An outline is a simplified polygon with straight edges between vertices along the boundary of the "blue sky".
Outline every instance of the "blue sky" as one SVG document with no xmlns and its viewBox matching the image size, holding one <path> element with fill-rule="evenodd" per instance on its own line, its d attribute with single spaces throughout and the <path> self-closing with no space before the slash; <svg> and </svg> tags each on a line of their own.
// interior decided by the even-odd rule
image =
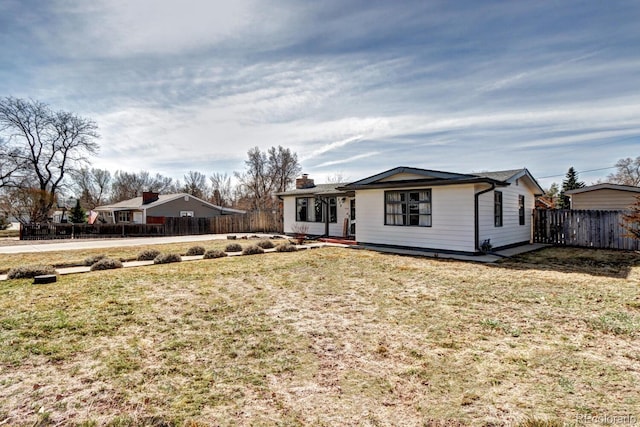
<svg viewBox="0 0 640 427">
<path fill-rule="evenodd" d="M 546 186 L 559 181 L 570 166 L 582 171 L 612 167 L 619 158 L 640 156 L 640 1 L 404 1 L 168 0 L 1 0 L 0 9 L 0 96 L 31 97 L 96 120 L 101 132 L 101 152 L 92 165 L 112 170 L 147 171 L 180 178 L 190 169 L 210 173 L 242 170 L 248 148 L 282 145 L 296 151 L 305 172 L 320 181 L 337 173 L 352 181 L 399 165 L 458 172 L 527 168 Z M 580 175 L 588 184 L 614 171 L 609 168 Z"/>
</svg>

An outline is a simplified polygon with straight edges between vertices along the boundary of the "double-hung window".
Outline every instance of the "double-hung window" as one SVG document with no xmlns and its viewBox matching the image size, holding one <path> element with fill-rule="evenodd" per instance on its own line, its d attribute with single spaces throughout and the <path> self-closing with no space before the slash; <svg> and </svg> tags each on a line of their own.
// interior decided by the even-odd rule
<svg viewBox="0 0 640 427">
<path fill-rule="evenodd" d="M 430 227 L 432 224 L 432 211 L 431 189 L 417 190 L 385 191 L 385 225 L 416 226 Z"/>
<path fill-rule="evenodd" d="M 523 195 L 519 195 L 518 198 L 518 205 L 519 221 L 519 225 L 525 225 L 525 196 Z"/>
<path fill-rule="evenodd" d="M 503 195 L 501 191 L 494 191 L 494 223 L 495 227 L 503 227 L 503 200 L 502 195 Z"/>
</svg>

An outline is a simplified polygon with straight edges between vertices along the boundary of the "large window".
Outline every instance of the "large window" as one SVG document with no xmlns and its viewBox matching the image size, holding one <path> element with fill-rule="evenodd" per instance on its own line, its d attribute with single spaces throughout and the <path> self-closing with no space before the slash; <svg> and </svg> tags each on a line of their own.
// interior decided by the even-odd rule
<svg viewBox="0 0 640 427">
<path fill-rule="evenodd" d="M 131 222 L 131 211 L 117 211 L 116 214 L 116 222 L 120 223 L 121 222 Z"/>
<path fill-rule="evenodd" d="M 432 224 L 432 212 L 431 189 L 426 190 L 390 191 L 385 192 L 385 225 L 418 226 L 430 227 Z"/>
<path fill-rule="evenodd" d="M 503 203 L 502 192 L 498 191 L 494 191 L 494 223 L 495 227 L 503 227 Z"/>
<path fill-rule="evenodd" d="M 523 195 L 519 195 L 518 197 L 519 221 L 519 225 L 525 225 L 525 196 Z"/>
<path fill-rule="evenodd" d="M 325 204 L 328 205 L 329 223 L 337 223 L 337 206 L 335 197 L 328 198 L 323 200 L 319 198 L 311 197 L 301 197 L 296 199 L 296 222 L 324 222 L 325 208 Z"/>
</svg>

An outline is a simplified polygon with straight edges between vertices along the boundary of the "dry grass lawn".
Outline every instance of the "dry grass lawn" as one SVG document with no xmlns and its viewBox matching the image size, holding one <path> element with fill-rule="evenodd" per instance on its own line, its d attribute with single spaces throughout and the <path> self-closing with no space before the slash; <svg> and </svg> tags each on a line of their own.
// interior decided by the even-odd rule
<svg viewBox="0 0 640 427">
<path fill-rule="evenodd" d="M 576 424 L 579 416 L 640 416 L 640 264 L 638 253 L 550 249 L 495 265 L 406 257 L 336 248 L 325 248 L 306 251 L 225 258 L 60 277 L 57 284 L 33 286 L 29 280 L 0 281 L 0 425 L 164 426 L 229 425 L 549 425 Z"/>
<path fill-rule="evenodd" d="M 223 250 L 229 243 L 237 243 L 244 247 L 256 244 L 260 239 L 217 240 L 186 242 L 157 245 L 148 245 L 72 250 L 68 250 L 63 253 L 56 251 L 46 251 L 46 243 L 37 240 L 31 244 L 41 244 L 44 252 L 7 254 L 0 254 L 0 274 L 6 273 L 12 268 L 21 266 L 41 264 L 52 265 L 58 267 L 82 265 L 86 258 L 101 255 L 124 261 L 130 261 L 135 260 L 138 254 L 144 250 L 151 249 L 156 249 L 162 252 L 185 254 L 190 247 L 201 246 L 208 250 L 213 249 Z M 276 245 L 284 241 L 283 239 L 273 239 L 272 242 Z"/>
</svg>

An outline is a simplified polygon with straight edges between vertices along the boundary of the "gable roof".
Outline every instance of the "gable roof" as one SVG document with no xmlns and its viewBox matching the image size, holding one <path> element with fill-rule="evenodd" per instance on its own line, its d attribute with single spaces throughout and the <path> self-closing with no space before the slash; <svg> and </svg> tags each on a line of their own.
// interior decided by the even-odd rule
<svg viewBox="0 0 640 427">
<path fill-rule="evenodd" d="M 565 194 L 570 195 L 599 190 L 613 190 L 640 193 L 640 187 L 623 185 L 607 183 L 603 183 L 572 190 L 565 191 Z"/>
<path fill-rule="evenodd" d="M 517 169 L 500 171 L 488 172 L 484 172 L 474 173 L 474 175 L 479 176 L 485 177 L 511 183 L 523 177 L 528 178 L 530 182 L 536 191 L 534 191 L 535 195 L 543 195 L 545 192 L 534 177 L 525 167 L 521 169 Z"/>
<path fill-rule="evenodd" d="M 530 181 L 535 190 L 534 193 L 543 195 L 544 191 L 526 168 L 491 172 L 484 172 L 469 174 L 464 174 L 406 167 L 397 167 L 386 171 L 343 186 L 337 189 L 346 190 L 353 190 L 369 188 L 395 188 L 410 185 L 425 185 L 434 186 L 458 184 L 481 183 L 489 183 L 498 186 L 508 186 L 517 179 L 526 176 Z M 403 180 L 384 180 L 387 178 L 404 173 L 420 177 Z"/>
<path fill-rule="evenodd" d="M 173 194 L 159 195 L 157 200 L 151 203 L 143 204 L 143 197 L 136 197 L 131 199 L 118 202 L 113 204 L 100 206 L 92 209 L 96 211 L 109 211 L 132 210 L 138 210 L 152 208 L 187 196 L 194 199 L 210 208 L 219 210 L 224 213 L 231 214 L 237 213 L 241 214 L 246 212 L 245 211 L 228 208 L 215 205 L 187 193 L 175 193 Z"/>
</svg>

